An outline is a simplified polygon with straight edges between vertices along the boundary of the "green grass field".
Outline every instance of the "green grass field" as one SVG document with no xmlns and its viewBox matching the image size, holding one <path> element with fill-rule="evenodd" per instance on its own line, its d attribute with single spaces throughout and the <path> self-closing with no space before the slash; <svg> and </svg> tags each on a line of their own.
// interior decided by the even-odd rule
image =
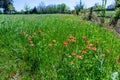
<svg viewBox="0 0 120 80">
<path fill-rule="evenodd" d="M 120 39 L 117 39 L 117 38 L 113 31 L 110 31 L 91 22 L 85 21 L 79 17 L 78 16 L 68 15 L 61 15 L 57 14 L 55 15 L 1 15 L 0 18 L 0 80 L 119 80 L 120 78 Z"/>
</svg>

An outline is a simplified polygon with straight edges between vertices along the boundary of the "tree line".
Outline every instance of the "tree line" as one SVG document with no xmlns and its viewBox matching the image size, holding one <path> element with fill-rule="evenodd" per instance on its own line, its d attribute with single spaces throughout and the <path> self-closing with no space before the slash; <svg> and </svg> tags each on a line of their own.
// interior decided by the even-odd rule
<svg viewBox="0 0 120 80">
<path fill-rule="evenodd" d="M 69 7 L 65 4 L 64 3 L 56 5 L 53 4 L 49 5 L 46 6 L 44 2 L 41 2 L 37 7 L 35 6 L 34 8 L 30 9 L 31 8 L 27 5 L 25 5 L 24 10 L 20 11 L 23 13 L 28 14 L 47 14 L 60 13 L 70 13 L 70 11 Z"/>
</svg>

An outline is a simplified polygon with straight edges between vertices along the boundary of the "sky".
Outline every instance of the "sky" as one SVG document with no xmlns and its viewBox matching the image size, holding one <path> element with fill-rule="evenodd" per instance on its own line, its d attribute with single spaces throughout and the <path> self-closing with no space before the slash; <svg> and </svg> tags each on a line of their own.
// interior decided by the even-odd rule
<svg viewBox="0 0 120 80">
<path fill-rule="evenodd" d="M 35 6 L 38 6 L 41 1 L 45 3 L 45 5 L 54 4 L 59 4 L 64 3 L 68 6 L 69 6 L 70 9 L 74 9 L 74 6 L 79 3 L 80 0 L 12 0 L 14 1 L 13 5 L 14 3 L 15 8 L 17 11 L 21 11 L 23 9 L 24 10 L 25 5 L 31 6 L 29 7 L 32 8 Z M 102 0 L 82 0 L 82 1 L 86 8 L 93 6 L 95 3 L 100 3 L 101 5 Z M 115 0 L 107 0 L 107 5 L 109 5 L 115 2 L 113 1 Z"/>
</svg>

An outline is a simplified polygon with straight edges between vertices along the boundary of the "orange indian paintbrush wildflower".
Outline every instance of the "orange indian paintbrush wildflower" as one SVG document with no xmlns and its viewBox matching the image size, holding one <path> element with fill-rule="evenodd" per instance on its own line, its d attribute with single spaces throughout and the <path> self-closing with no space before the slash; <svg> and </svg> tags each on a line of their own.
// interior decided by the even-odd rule
<svg viewBox="0 0 120 80">
<path fill-rule="evenodd" d="M 117 63 L 120 65 L 120 62 Z"/>
<path fill-rule="evenodd" d="M 81 37 L 85 40 L 86 40 L 86 36 Z"/>
<path fill-rule="evenodd" d="M 35 45 L 33 43 L 29 45 L 32 47 Z"/>
<path fill-rule="evenodd" d="M 92 43 L 88 45 L 91 47 L 94 45 Z"/>
<path fill-rule="evenodd" d="M 95 51 L 98 49 L 95 47 L 93 47 L 92 50 Z"/>
<path fill-rule="evenodd" d="M 32 39 L 30 38 L 28 38 L 28 41 L 32 41 Z"/>
<path fill-rule="evenodd" d="M 82 59 L 82 57 L 79 53 L 76 57 L 80 59 Z"/>
<path fill-rule="evenodd" d="M 72 65 L 75 63 L 72 61 L 71 64 Z"/>
<path fill-rule="evenodd" d="M 67 47 L 68 43 L 69 42 L 63 42 L 64 47 Z"/>
<path fill-rule="evenodd" d="M 32 44 L 33 42 L 34 41 L 30 40 L 29 43 Z"/>
<path fill-rule="evenodd" d="M 72 52 L 71 55 L 75 55 L 75 52 Z"/>
<path fill-rule="evenodd" d="M 71 35 L 68 39 L 69 42 L 76 43 L 76 38 L 72 36 Z"/>
<path fill-rule="evenodd" d="M 102 57 L 105 57 L 105 54 L 103 53 L 99 55 Z"/>
<path fill-rule="evenodd" d="M 90 46 L 86 46 L 86 49 L 90 49 Z"/>
<path fill-rule="evenodd" d="M 82 50 L 82 53 L 85 54 L 86 52 L 86 50 Z"/>
</svg>

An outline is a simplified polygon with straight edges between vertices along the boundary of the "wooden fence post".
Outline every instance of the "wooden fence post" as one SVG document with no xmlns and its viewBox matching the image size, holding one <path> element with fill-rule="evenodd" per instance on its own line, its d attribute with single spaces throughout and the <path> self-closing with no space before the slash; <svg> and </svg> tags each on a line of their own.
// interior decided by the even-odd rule
<svg viewBox="0 0 120 80">
<path fill-rule="evenodd" d="M 93 19 L 92 18 L 93 11 L 93 7 L 90 8 L 90 13 L 88 19 L 89 20 Z"/>
</svg>

